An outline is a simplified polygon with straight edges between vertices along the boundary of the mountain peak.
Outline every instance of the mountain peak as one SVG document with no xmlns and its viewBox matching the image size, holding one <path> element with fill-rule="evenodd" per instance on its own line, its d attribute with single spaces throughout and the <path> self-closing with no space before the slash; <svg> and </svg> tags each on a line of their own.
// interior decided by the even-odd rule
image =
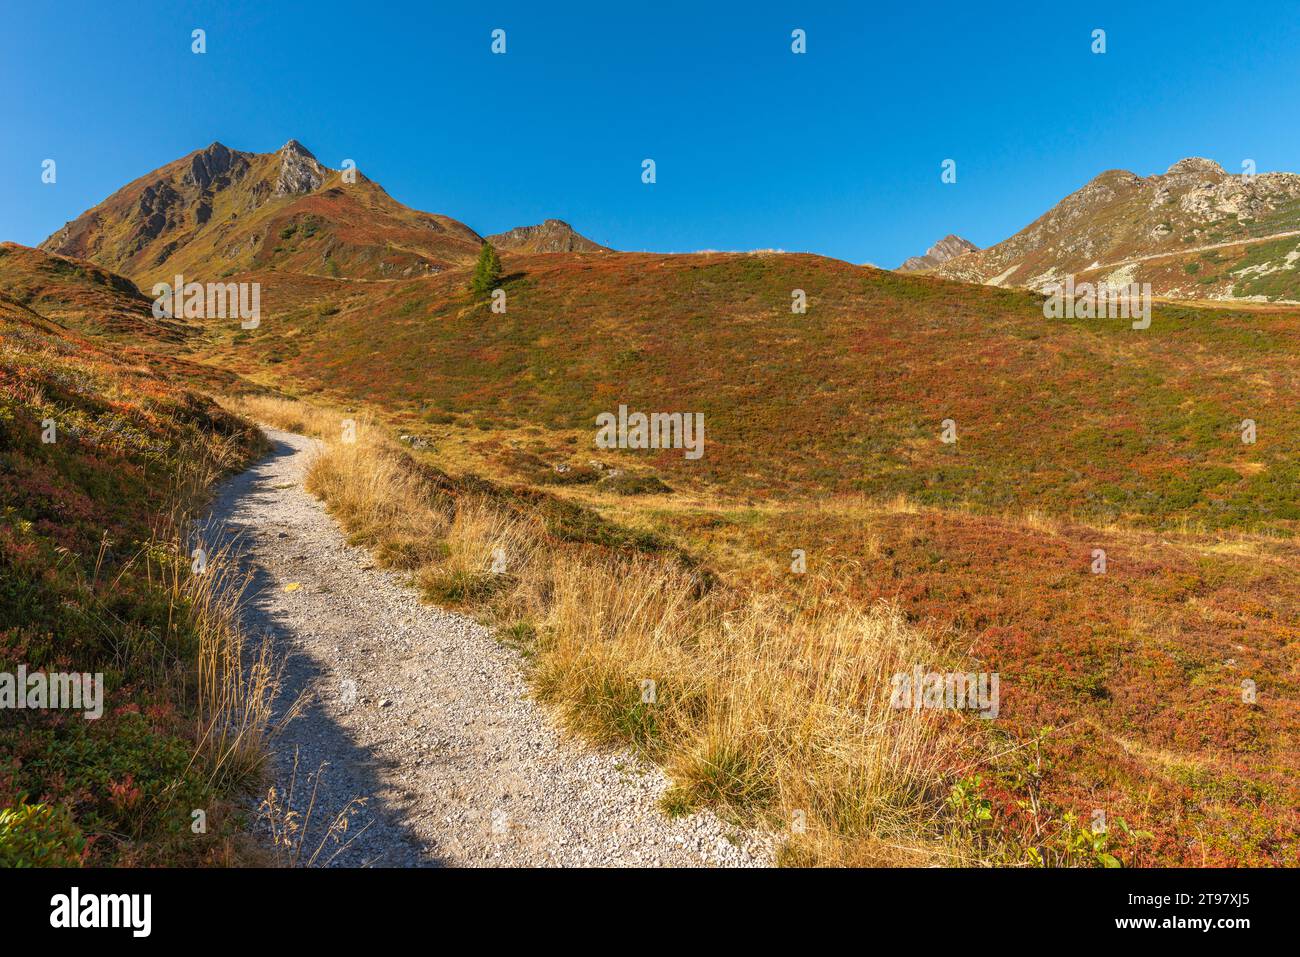
<svg viewBox="0 0 1300 957">
<path fill-rule="evenodd" d="M 953 249 L 962 252 L 978 249 L 974 244 L 954 234 L 948 234 L 927 251 L 927 255 L 940 255 L 947 252 L 950 259 L 952 254 L 960 254 L 959 252 L 954 253 Z"/>
<path fill-rule="evenodd" d="M 1077 282 L 1105 283 L 1113 287 L 1149 284 L 1154 295 L 1174 299 L 1247 299 L 1260 297 L 1275 301 L 1300 299 L 1300 272 L 1295 271 L 1294 208 L 1300 197 L 1300 175 L 1274 172 L 1253 177 L 1229 175 L 1216 161 L 1201 157 L 1186 157 L 1171 165 L 1166 173 L 1146 176 L 1110 169 L 1063 199 L 1016 234 L 986 250 L 954 259 L 935 270 L 945 278 L 1050 290 L 1072 274 Z"/>
<path fill-rule="evenodd" d="M 295 140 L 291 139 L 277 152 L 281 159 L 280 166 L 275 185 L 275 196 L 300 195 L 313 192 L 321 187 L 328 174 L 328 170 L 317 161 L 313 154 Z"/>
<path fill-rule="evenodd" d="M 979 247 L 965 239 L 954 234 L 949 234 L 929 248 L 924 256 L 911 257 L 899 266 L 899 271 L 915 271 L 933 269 L 948 261 L 968 252 L 977 251 Z"/>
<path fill-rule="evenodd" d="M 1189 157 L 1180 160 L 1169 167 L 1165 175 L 1175 175 L 1191 173 L 1208 173 L 1226 175 L 1222 167 L 1213 160 L 1199 157 Z"/>
<path fill-rule="evenodd" d="M 40 247 L 45 251 L 89 260 L 140 283 L 203 270 L 222 275 L 246 269 L 278 269 L 287 273 L 379 279 L 424 276 L 475 261 L 482 237 L 454 219 L 413 210 L 392 199 L 376 185 L 358 178 L 354 188 L 325 189 L 340 176 L 319 162 L 299 141 L 291 139 L 276 151 L 241 152 L 215 142 L 138 178 L 49 237 Z"/>
<path fill-rule="evenodd" d="M 242 155 L 232 151 L 219 142 L 214 141 L 210 146 L 191 155 L 185 176 L 186 180 L 204 190 L 208 190 L 228 181 L 239 173 L 245 161 Z"/>
<path fill-rule="evenodd" d="M 277 152 L 283 154 L 295 154 L 315 160 L 316 158 L 312 152 L 295 139 L 290 138 Z"/>
<path fill-rule="evenodd" d="M 581 235 L 567 223 L 558 219 L 550 218 L 537 225 L 517 227 L 508 231 L 486 237 L 496 248 L 527 252 L 607 252 L 611 250 Z"/>
</svg>

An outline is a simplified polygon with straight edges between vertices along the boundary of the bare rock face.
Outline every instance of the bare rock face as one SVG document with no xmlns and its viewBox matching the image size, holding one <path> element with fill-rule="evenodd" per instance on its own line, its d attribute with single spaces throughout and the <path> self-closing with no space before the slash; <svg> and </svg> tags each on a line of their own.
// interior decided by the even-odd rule
<svg viewBox="0 0 1300 957">
<path fill-rule="evenodd" d="M 979 247 L 963 238 L 950 234 L 928 249 L 924 256 L 910 257 L 899 267 L 899 271 L 917 271 L 934 269 L 950 260 L 969 252 L 978 251 Z"/>
<path fill-rule="evenodd" d="M 189 168 L 181 179 L 184 184 L 197 186 L 201 190 L 210 190 L 220 187 L 230 180 L 237 167 L 247 168 L 247 161 L 241 163 L 242 157 L 218 142 L 214 142 L 209 147 L 194 154 L 191 158 Z"/>
<path fill-rule="evenodd" d="M 611 252 L 609 248 L 596 243 L 578 233 L 566 223 L 557 219 L 549 219 L 539 225 L 518 227 L 506 232 L 486 237 L 495 248 L 524 252 L 541 253 L 564 252 Z"/>
<path fill-rule="evenodd" d="M 1229 176 L 1218 163 L 1208 159 L 1197 157 L 1187 157 L 1171 165 L 1164 176 L 1169 177 L 1186 177 L 1193 178 L 1199 181 L 1219 181 Z"/>
<path fill-rule="evenodd" d="M 306 148 L 292 138 L 278 151 L 281 161 L 274 189 L 274 196 L 302 195 L 315 191 L 323 184 L 327 175 L 327 171 Z"/>
<path fill-rule="evenodd" d="M 175 181 L 161 180 L 146 185 L 140 190 L 133 218 L 134 227 L 129 234 L 129 250 L 133 254 L 142 250 L 166 231 L 185 227 L 191 218 L 200 226 L 210 217 L 212 196 L 241 179 L 250 168 L 247 158 L 216 141 L 210 146 L 191 155 Z"/>
</svg>

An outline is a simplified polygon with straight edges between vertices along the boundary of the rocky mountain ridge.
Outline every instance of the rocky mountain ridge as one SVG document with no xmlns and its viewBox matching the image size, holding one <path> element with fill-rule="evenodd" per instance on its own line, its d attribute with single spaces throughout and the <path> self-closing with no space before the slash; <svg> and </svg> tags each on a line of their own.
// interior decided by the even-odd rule
<svg viewBox="0 0 1300 957">
<path fill-rule="evenodd" d="M 1042 289 L 1069 276 L 1115 286 L 1148 281 L 1155 295 L 1173 298 L 1272 301 L 1300 299 L 1300 175 L 1284 172 L 1229 174 L 1213 160 L 1190 156 L 1173 164 L 1165 173 L 1144 177 L 1122 169 L 1103 172 L 1015 235 L 987 249 L 969 252 L 941 263 L 935 272 L 944 277 L 988 284 Z"/>
</svg>

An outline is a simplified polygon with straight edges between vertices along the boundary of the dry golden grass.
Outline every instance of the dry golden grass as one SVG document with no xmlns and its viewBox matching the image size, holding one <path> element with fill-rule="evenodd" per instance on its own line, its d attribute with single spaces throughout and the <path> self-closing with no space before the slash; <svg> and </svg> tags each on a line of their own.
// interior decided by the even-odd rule
<svg viewBox="0 0 1300 957">
<path fill-rule="evenodd" d="M 453 499 L 426 483 L 404 452 L 368 421 L 358 422 L 355 443 L 341 441 L 337 417 L 278 399 L 238 403 L 239 412 L 285 428 L 299 427 L 324 439 L 309 468 L 308 487 L 323 499 L 357 542 L 369 545 L 384 564 L 414 571 L 416 580 L 434 601 L 471 606 L 528 644 L 533 687 L 571 729 L 602 744 L 632 744 L 664 766 L 674 783 L 665 809 L 679 812 L 706 804 L 790 838 L 785 859 L 792 863 L 913 864 L 964 859 L 940 821 L 949 784 L 944 770 L 958 766 L 967 747 L 958 731 L 960 719 L 890 707 L 891 677 L 916 665 L 936 666 L 950 657 L 888 605 L 856 610 L 823 587 L 799 608 L 781 604 L 772 596 L 704 585 L 701 575 L 665 558 L 619 555 L 597 547 L 560 544 L 547 539 L 539 521 L 511 515 L 482 498 Z"/>
<path fill-rule="evenodd" d="M 288 431 L 319 437 L 337 437 L 342 435 L 342 421 L 347 418 L 346 414 L 327 410 L 301 401 L 268 395 L 246 394 L 244 395 L 219 397 L 220 403 L 230 410 L 251 420 Z"/>
<path fill-rule="evenodd" d="M 420 569 L 416 580 L 431 598 L 446 604 L 466 604 L 491 597 L 524 580 L 520 575 L 534 569 L 544 533 L 540 525 L 512 517 L 479 498 L 470 497 L 455 503 L 453 517 L 445 529 L 441 559 Z"/>
<path fill-rule="evenodd" d="M 299 767 L 299 751 L 295 749 L 292 771 L 284 787 L 271 786 L 258 807 L 258 818 L 267 831 L 270 847 L 270 858 L 276 865 L 287 868 L 328 866 L 372 825 L 372 819 L 354 833 L 350 830 L 352 820 L 366 803 L 366 799 L 353 798 L 328 822 L 316 819 L 316 807 L 321 775 L 326 765 L 320 765 L 316 772 L 307 775 L 310 789 L 305 797 L 298 793 Z"/>
<path fill-rule="evenodd" d="M 282 661 L 273 654 L 269 636 L 254 637 L 246 634 L 239 623 L 239 602 L 246 580 L 228 546 L 218 546 L 215 553 L 207 556 L 204 571 L 169 575 L 165 585 L 186 607 L 193 633 L 197 638 L 197 712 L 199 748 L 214 786 L 227 781 L 247 782 L 253 779 L 262 766 L 265 756 L 265 745 L 273 730 L 273 705 L 279 690 Z M 290 720 L 299 707 L 295 701 L 280 721 Z"/>
<path fill-rule="evenodd" d="M 404 463 L 402 453 L 383 440 L 368 421 L 358 421 L 355 442 L 323 441 L 308 463 L 307 488 L 328 503 L 349 533 L 351 542 L 371 547 L 380 561 L 391 566 L 411 570 L 438 557 L 440 537 L 448 523 L 447 509 L 450 504 Z"/>
<path fill-rule="evenodd" d="M 231 539 L 214 536 L 193 521 L 193 510 L 205 500 L 205 493 L 229 463 L 221 449 L 212 459 L 197 459 L 176 477 L 172 508 L 160 517 L 153 534 L 153 544 L 141 554 L 149 579 L 165 594 L 175 630 L 187 634 L 192 653 L 177 661 L 161 661 L 158 680 L 190 685 L 197 724 L 194 763 L 203 768 L 212 786 L 246 785 L 255 780 L 265 760 L 265 746 L 275 727 L 293 718 L 300 704 L 293 701 L 277 723 L 273 722 L 273 705 L 279 691 L 282 662 L 273 652 L 269 636 L 250 637 L 240 623 L 241 602 L 250 572 L 241 569 Z"/>
<path fill-rule="evenodd" d="M 797 844 L 836 846 L 877 842 L 886 834 L 900 847 L 930 843 L 936 832 L 931 825 L 944 795 L 941 769 L 955 765 L 962 746 L 945 721 L 890 707 L 891 676 L 920 662 L 934 662 L 943 654 L 886 605 L 861 613 L 826 597 L 802 608 L 784 608 L 766 596 L 717 590 L 701 596 L 692 574 L 654 560 L 591 560 L 560 557 L 549 569 L 551 599 L 540 618 L 533 681 L 540 697 L 555 704 L 569 726 L 590 736 L 612 742 L 632 740 L 662 761 L 678 788 L 672 800 L 681 809 L 702 804 L 755 813 L 782 828 L 799 823 Z"/>
</svg>

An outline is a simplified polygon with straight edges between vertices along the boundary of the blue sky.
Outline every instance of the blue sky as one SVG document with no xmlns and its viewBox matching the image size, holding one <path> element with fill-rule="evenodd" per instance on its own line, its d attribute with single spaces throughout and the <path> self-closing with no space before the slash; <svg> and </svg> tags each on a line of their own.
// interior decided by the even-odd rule
<svg viewBox="0 0 1300 957">
<path fill-rule="evenodd" d="M 1263 171 L 1300 169 L 1300 5 L 1256 1 L 1228 6 L 1186 3 L 678 3 L 318 3 L 93 3 L 8 5 L 0 42 L 0 238 L 32 245 L 133 178 L 215 140 L 242 151 L 269 151 L 296 137 L 331 167 L 348 158 L 408 206 L 453 216 L 485 234 L 558 216 L 592 238 L 621 249 L 671 251 L 776 247 L 892 266 L 953 231 L 985 247 L 1010 235 L 1102 170 L 1119 167 L 1150 175 L 1189 155 L 1208 156 L 1236 173 L 1248 157 Z M 191 54 L 191 30 L 207 30 L 207 54 Z M 507 54 L 490 53 L 490 32 L 507 30 Z M 807 54 L 790 53 L 790 32 L 807 31 Z M 1107 53 L 1089 51 L 1094 28 L 1107 30 Z M 57 184 L 41 183 L 41 162 L 57 160 Z M 657 161 L 657 184 L 640 182 L 644 158 Z M 941 183 L 941 163 L 957 162 L 957 183 Z"/>
</svg>

